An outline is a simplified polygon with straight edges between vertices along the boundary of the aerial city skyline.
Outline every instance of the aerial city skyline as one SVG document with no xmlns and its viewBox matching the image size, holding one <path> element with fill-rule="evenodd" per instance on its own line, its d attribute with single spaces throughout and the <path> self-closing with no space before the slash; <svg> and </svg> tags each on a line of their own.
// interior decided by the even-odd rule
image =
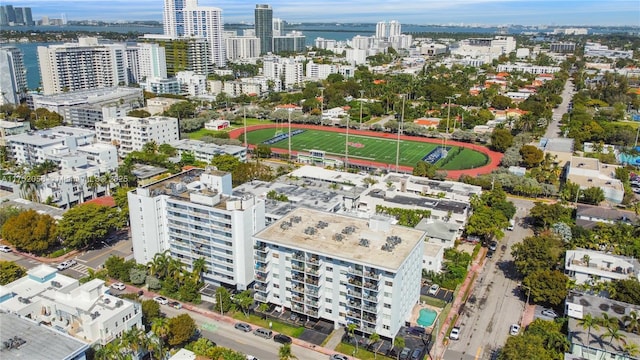
<svg viewBox="0 0 640 360">
<path fill-rule="evenodd" d="M 302 2 L 281 0 L 268 2 L 274 8 L 279 8 L 279 16 L 290 22 L 376 22 L 382 19 L 395 19 L 406 24 L 504 25 L 508 24 L 527 25 L 580 25 L 603 26 L 640 26 L 640 7 L 637 1 L 622 0 L 602 1 L 552 1 L 462 0 L 453 2 L 403 3 L 393 2 L 381 4 L 370 0 L 356 2 L 318 1 Z M 152 20 L 163 21 L 163 4 L 162 0 L 141 0 L 134 2 L 119 0 L 104 3 L 87 0 L 68 2 L 61 8 L 60 3 L 52 0 L 16 0 L 2 4 L 9 4 L 15 7 L 31 7 L 34 20 L 44 16 L 53 17 L 62 16 L 69 20 L 128 21 L 137 20 Z M 234 1 L 228 0 L 216 1 L 207 0 L 198 2 L 200 6 L 215 7 L 223 10 L 224 22 L 230 23 L 239 22 L 253 23 L 255 1 Z"/>
</svg>

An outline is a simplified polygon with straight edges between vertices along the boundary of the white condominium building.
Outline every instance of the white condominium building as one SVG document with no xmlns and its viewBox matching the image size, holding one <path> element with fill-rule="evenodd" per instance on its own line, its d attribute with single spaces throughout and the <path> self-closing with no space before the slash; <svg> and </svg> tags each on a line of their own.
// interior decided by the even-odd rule
<svg viewBox="0 0 640 360">
<path fill-rule="evenodd" d="M 140 151 L 146 143 L 153 141 L 159 145 L 179 140 L 178 120 L 172 117 L 154 116 L 146 118 L 139 118 L 126 116 L 118 118 L 111 118 L 96 124 L 96 133 L 97 141 L 104 143 L 109 143 L 117 146 L 119 156 L 123 157 L 133 151 Z"/>
<path fill-rule="evenodd" d="M 303 208 L 299 208 L 255 235 L 255 299 L 260 302 L 276 304 L 302 316 L 316 319 L 321 318 L 333 321 L 335 327 L 356 324 L 358 331 L 370 334 L 374 332 L 392 339 L 408 319 L 414 306 L 419 301 L 422 264 L 424 253 L 424 232 L 401 226 L 391 225 L 389 219 L 381 217 L 373 217 L 368 220 Z"/>
<path fill-rule="evenodd" d="M 209 44 L 212 62 L 218 67 L 224 67 L 226 63 L 225 52 L 224 47 L 222 9 L 214 7 L 208 7 L 198 6 L 197 0 L 186 0 L 186 5 L 182 13 L 184 20 L 184 35 L 192 37 L 201 37 L 207 39 Z"/>
<path fill-rule="evenodd" d="M 231 196 L 232 188 L 230 174 L 211 169 L 193 169 L 139 188 L 128 193 L 134 257 L 138 263 L 145 264 L 153 259 L 154 255 L 168 250 L 171 256 L 178 259 L 191 269 L 194 261 L 203 257 L 206 262 L 206 270 L 203 274 L 203 281 L 209 284 L 233 286 L 240 290 L 246 289 L 253 280 L 254 274 L 253 247 L 252 235 L 264 228 L 265 210 L 264 201 L 248 196 L 242 198 Z"/>
<path fill-rule="evenodd" d="M 0 105 L 9 104 L 18 104 L 23 100 L 26 95 L 27 84 L 26 75 L 26 69 L 24 65 L 23 56 L 22 52 L 18 48 L 12 47 L 0 47 Z"/>
<path fill-rule="evenodd" d="M 220 155 L 232 155 L 242 162 L 246 162 L 247 158 L 247 150 L 244 146 L 230 145 L 218 145 L 211 143 L 206 143 L 199 140 L 183 139 L 169 144 L 174 147 L 180 156 L 184 153 L 192 153 L 197 161 L 204 161 L 202 162 L 210 163 L 213 158 Z"/>
<path fill-rule="evenodd" d="M 91 130 L 62 126 L 49 129 L 9 136 L 5 138 L 9 157 L 18 164 L 32 166 L 42 163 L 53 155 L 70 152 L 75 152 L 78 147 L 88 145 L 94 143 L 95 139 L 95 132 Z"/>
<path fill-rule="evenodd" d="M 263 75 L 267 78 L 272 80 L 279 79 L 284 80 L 282 84 L 283 87 L 288 88 L 301 84 L 304 78 L 303 65 L 298 59 L 290 58 L 283 58 L 276 56 L 263 57 Z M 283 89 L 275 89 L 277 91 Z"/>
<path fill-rule="evenodd" d="M 139 83 L 148 78 L 167 78 L 166 52 L 164 47 L 154 43 L 139 43 L 134 46 L 127 47 L 127 53 L 129 66 L 130 70 L 129 75 L 129 81 L 133 83 Z"/>
<path fill-rule="evenodd" d="M 64 92 L 105 87 L 114 87 L 120 85 L 128 85 L 126 44 L 99 44 L 97 38 L 79 38 L 78 43 L 69 43 L 57 45 L 38 46 L 38 57 L 43 91 L 45 95 Z"/>
<path fill-rule="evenodd" d="M 135 302 L 109 295 L 104 280 L 95 279 L 81 285 L 78 280 L 58 273 L 56 269 L 43 264 L 29 270 L 26 276 L 8 284 L 0 287 L 0 310 L 13 313 L 37 321 L 40 326 L 47 326 L 80 340 L 85 343 L 104 345 L 110 342 L 132 328 L 143 329 L 141 305 Z"/>
<path fill-rule="evenodd" d="M 225 38 L 226 52 L 226 58 L 230 60 L 257 58 L 260 56 L 260 39 L 255 36 L 234 36 L 236 35 Z"/>
</svg>

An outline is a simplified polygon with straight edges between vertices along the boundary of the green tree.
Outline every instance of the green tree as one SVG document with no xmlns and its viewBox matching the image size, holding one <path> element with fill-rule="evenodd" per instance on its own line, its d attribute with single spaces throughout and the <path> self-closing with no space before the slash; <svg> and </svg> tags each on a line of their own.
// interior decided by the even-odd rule
<svg viewBox="0 0 640 360">
<path fill-rule="evenodd" d="M 520 149 L 520 154 L 522 157 L 523 165 L 527 168 L 532 168 L 540 164 L 544 158 L 544 152 L 535 146 L 531 145 L 523 145 Z"/>
<path fill-rule="evenodd" d="M 567 291 L 568 277 L 558 270 L 539 269 L 524 277 L 523 284 L 530 288 L 532 301 L 538 303 L 544 303 L 555 307 L 562 304 L 567 295 Z"/>
<path fill-rule="evenodd" d="M 372 346 L 377 343 L 380 339 L 380 335 L 378 333 L 374 332 L 369 337 L 371 347 Z M 377 357 L 377 351 L 374 350 L 374 359 L 378 358 Z"/>
<path fill-rule="evenodd" d="M 6 261 L 0 260 L 0 285 L 5 285 L 14 281 L 26 275 L 26 269 L 20 266 L 12 261 Z"/>
<path fill-rule="evenodd" d="M 129 282 L 131 270 L 135 267 L 135 261 L 131 260 L 127 261 L 123 258 L 115 255 L 111 255 L 105 262 L 104 265 L 108 273 L 109 277 L 117 279 L 124 282 Z"/>
<path fill-rule="evenodd" d="M 235 296 L 235 302 L 245 314 L 247 317 L 248 315 L 248 311 L 254 300 L 252 294 L 250 290 L 245 290 Z"/>
<path fill-rule="evenodd" d="M 288 360 L 297 359 L 297 357 L 292 354 L 291 344 L 289 343 L 285 343 L 279 348 L 279 352 L 278 352 L 280 360 Z"/>
<path fill-rule="evenodd" d="M 259 158 L 270 158 L 272 153 L 271 149 L 268 145 L 264 144 L 258 144 L 255 150 L 256 156 Z"/>
<path fill-rule="evenodd" d="M 145 283 L 146 282 L 147 272 L 145 269 L 141 269 L 136 267 L 132 267 L 130 271 L 129 277 L 132 284 L 137 285 L 141 285 Z"/>
<path fill-rule="evenodd" d="M 42 253 L 46 251 L 56 243 L 56 228 L 55 219 L 48 215 L 38 213 L 34 210 L 28 210 L 8 219 L 2 227 L 2 235 L 5 240 L 16 247 L 19 250 L 36 253 Z"/>
<path fill-rule="evenodd" d="M 7 220 L 18 215 L 22 212 L 25 211 L 20 208 L 16 206 L 2 206 L 4 207 L 0 207 L 0 230 L 4 224 L 5 224 Z"/>
<path fill-rule="evenodd" d="M 228 154 L 224 154 L 222 155 L 218 155 L 214 157 L 211 161 L 211 165 L 215 166 L 218 170 L 226 172 L 233 172 L 241 163 L 239 159 L 232 155 Z"/>
<path fill-rule="evenodd" d="M 491 101 L 492 108 L 493 107 L 500 110 L 504 110 L 511 107 L 512 105 L 512 101 L 509 97 L 501 95 L 497 95 L 496 97 L 495 95 Z"/>
<path fill-rule="evenodd" d="M 173 346 L 176 346 L 184 343 L 190 339 L 194 334 L 196 330 L 196 325 L 194 320 L 187 314 L 182 314 L 175 317 L 169 319 L 169 336 L 168 343 Z"/>
<path fill-rule="evenodd" d="M 563 222 L 567 224 L 573 224 L 572 209 L 564 206 L 561 203 L 547 204 L 540 202 L 536 202 L 533 208 L 529 211 L 528 220 L 533 226 L 539 229 L 548 229 L 553 224 L 559 222 Z"/>
<path fill-rule="evenodd" d="M 504 235 L 503 229 L 507 227 L 508 223 L 508 220 L 505 216 L 499 209 L 483 206 L 482 208 L 476 209 L 470 217 L 466 229 L 466 233 L 469 235 L 474 235 L 481 236 L 485 239 L 497 238 L 501 239 Z"/>
<path fill-rule="evenodd" d="M 510 336 L 498 356 L 498 360 L 519 360 L 523 359 L 523 354 L 526 354 L 526 359 L 547 360 L 554 360 L 554 356 L 545 346 L 544 341 L 541 337 L 525 333 L 517 336 Z"/>
<path fill-rule="evenodd" d="M 564 253 L 563 243 L 557 236 L 547 233 L 539 236 L 527 237 L 523 241 L 512 246 L 512 253 L 516 268 L 520 274 L 525 277 L 539 270 L 548 270 L 558 266 L 560 260 Z"/>
<path fill-rule="evenodd" d="M 423 177 L 430 178 L 430 179 L 435 177 L 437 172 L 437 168 L 436 166 L 425 161 L 419 161 L 413 169 L 413 175 Z"/>
<path fill-rule="evenodd" d="M 514 137 L 508 129 L 499 128 L 495 128 L 491 135 L 491 148 L 496 151 L 503 152 L 513 145 Z"/>
<path fill-rule="evenodd" d="M 228 312 L 232 306 L 231 295 L 227 289 L 223 287 L 218 287 L 215 293 L 216 305 L 214 306 L 214 310 L 224 312 Z"/>
<path fill-rule="evenodd" d="M 612 285 L 614 290 L 611 297 L 616 300 L 636 305 L 640 305 L 640 282 L 635 279 L 627 279 L 623 280 L 613 280 Z"/>
<path fill-rule="evenodd" d="M 147 111 L 143 109 L 135 109 L 128 112 L 127 115 L 128 116 L 140 118 L 146 118 L 151 116 L 151 114 Z"/>
<path fill-rule="evenodd" d="M 169 324 L 169 320 L 167 318 L 161 317 L 159 315 L 151 320 L 151 331 L 158 337 L 159 341 L 159 355 L 165 354 L 164 353 L 163 347 L 169 336 L 171 331 L 171 328 Z M 159 304 L 152 300 L 147 300 L 154 302 L 158 308 L 158 315 L 159 313 Z M 159 356 L 158 359 L 164 359 L 164 356 Z"/>
<path fill-rule="evenodd" d="M 82 204 L 71 209 L 66 212 L 58 223 L 57 232 L 65 245 L 74 248 L 82 248 L 98 244 L 105 239 L 110 232 L 115 230 L 122 226 L 121 219 L 118 213 L 117 209 L 106 206 L 101 206 L 93 204 Z"/>
<path fill-rule="evenodd" d="M 587 334 L 586 341 L 587 345 L 591 344 L 591 338 L 590 334 L 592 329 L 597 331 L 598 329 L 599 331 L 599 323 L 598 318 L 594 318 L 591 314 L 585 314 L 582 319 L 578 319 L 578 326 L 583 328 L 583 329 L 587 330 Z"/>
<path fill-rule="evenodd" d="M 165 116 L 175 117 L 179 120 L 194 117 L 196 108 L 194 103 L 186 101 L 181 101 L 171 105 L 168 110 L 165 111 Z"/>
<path fill-rule="evenodd" d="M 155 300 L 143 300 L 141 304 L 142 315 L 144 320 L 146 324 L 151 324 L 155 322 L 155 320 L 161 317 L 160 306 Z"/>
<path fill-rule="evenodd" d="M 394 338 L 394 347 L 400 348 L 401 349 L 405 347 L 406 345 L 405 339 L 402 337 L 400 336 L 398 336 Z"/>
<path fill-rule="evenodd" d="M 593 205 L 597 205 L 604 201 L 605 197 L 603 189 L 599 187 L 590 187 L 581 191 L 582 199 L 585 203 Z"/>
</svg>

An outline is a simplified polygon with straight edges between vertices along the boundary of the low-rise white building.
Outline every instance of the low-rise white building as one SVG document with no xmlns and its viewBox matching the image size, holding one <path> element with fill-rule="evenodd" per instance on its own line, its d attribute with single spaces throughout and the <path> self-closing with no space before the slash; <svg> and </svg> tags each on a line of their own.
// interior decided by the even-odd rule
<svg viewBox="0 0 640 360">
<path fill-rule="evenodd" d="M 575 250 L 567 250 L 565 258 L 565 273 L 571 278 L 575 280 L 577 284 L 592 284 L 599 281 L 605 281 L 631 279 L 640 280 L 640 264 L 636 259 L 609 254 L 599 251 L 583 249 L 577 249 Z"/>
<path fill-rule="evenodd" d="M 422 264 L 424 253 L 424 232 L 390 224 L 389 219 L 380 217 L 361 219 L 302 208 L 295 211 L 254 235 L 255 243 L 255 299 L 260 302 L 273 304 L 286 308 L 299 315 L 315 319 L 323 318 L 333 322 L 335 327 L 355 324 L 357 331 L 370 334 L 375 333 L 392 339 L 409 318 L 414 305 L 419 301 Z"/>
<path fill-rule="evenodd" d="M 196 97 L 202 95 L 207 95 L 207 77 L 204 75 L 197 74 L 192 71 L 182 71 L 175 74 L 178 81 L 182 93 L 188 94 L 188 96 Z"/>
<path fill-rule="evenodd" d="M 18 164 L 32 166 L 42 163 L 53 155 L 74 152 L 80 146 L 92 144 L 95 140 L 96 135 L 94 130 L 90 130 L 64 126 L 59 126 L 50 129 L 35 131 L 31 131 L 17 135 L 7 136 L 5 139 L 9 157 Z"/>
<path fill-rule="evenodd" d="M 444 252 L 447 248 L 445 246 L 429 242 L 426 242 L 424 246 L 424 254 L 422 264 L 422 269 L 428 272 L 440 273 L 442 270 L 444 262 Z"/>
<path fill-rule="evenodd" d="M 621 166 L 608 164 L 600 163 L 598 159 L 582 157 L 572 156 L 566 171 L 566 180 L 579 185 L 581 190 L 593 187 L 602 188 L 606 200 L 617 204 L 621 203 L 624 196 L 624 187 L 621 181 L 615 177 L 615 170 Z"/>
<path fill-rule="evenodd" d="M 232 155 L 242 162 L 246 162 L 247 158 L 247 152 L 246 147 L 234 145 L 218 145 L 211 143 L 206 143 L 202 141 L 189 139 L 184 139 L 170 143 L 177 151 L 178 155 L 182 155 L 182 153 L 187 152 L 192 153 L 197 161 L 202 161 L 209 164 L 215 156 L 229 154 L 227 155 Z"/>
<path fill-rule="evenodd" d="M 144 90 L 156 94 L 170 94 L 179 95 L 181 90 L 179 81 L 175 78 L 147 78 L 145 81 L 140 83 L 140 87 Z"/>
<path fill-rule="evenodd" d="M 25 133 L 31 129 L 30 122 L 26 121 L 10 121 L 0 120 L 0 146 L 6 146 L 6 136 L 16 135 L 20 134 Z"/>
<path fill-rule="evenodd" d="M 95 279 L 81 285 L 78 280 L 58 273 L 56 269 L 43 264 L 29 270 L 26 276 L 8 284 L 0 287 L 0 310 L 15 313 L 37 321 L 42 324 L 68 334 L 86 343 L 105 345 L 133 327 L 142 328 L 142 311 L 138 303 L 116 297 L 109 294 L 104 280 Z"/>
<path fill-rule="evenodd" d="M 497 68 L 497 72 L 512 72 L 517 71 L 525 73 L 538 74 L 552 74 L 560 71 L 561 69 L 560 67 L 550 66 L 540 66 L 524 63 L 517 63 L 515 64 L 499 64 Z"/>
<path fill-rule="evenodd" d="M 146 118 L 139 118 L 127 116 L 116 118 L 110 118 L 105 121 L 96 124 L 96 133 L 98 142 L 113 144 L 117 147 L 119 156 L 122 157 L 133 151 L 137 151 L 141 150 L 145 144 L 153 141 L 158 145 L 173 142 L 179 140 L 179 134 L 178 121 L 176 118 L 160 116 L 153 116 Z"/>
</svg>

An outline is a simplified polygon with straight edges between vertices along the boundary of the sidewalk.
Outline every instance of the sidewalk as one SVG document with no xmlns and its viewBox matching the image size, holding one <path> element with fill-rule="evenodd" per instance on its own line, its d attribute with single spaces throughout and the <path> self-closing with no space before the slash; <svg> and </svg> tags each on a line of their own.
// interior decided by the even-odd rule
<svg viewBox="0 0 640 360">
<path fill-rule="evenodd" d="M 441 328 L 436 337 L 434 345 L 435 351 L 433 359 L 441 359 L 447 347 L 442 346 L 447 334 L 446 333 L 449 328 L 454 317 L 459 313 L 461 305 L 467 300 L 464 298 L 465 294 L 471 294 L 476 281 L 472 282 L 475 276 L 481 272 L 486 259 L 485 254 L 487 249 L 482 246 L 476 258 L 481 260 L 479 261 L 474 259 L 466 278 L 461 285 L 457 295 L 453 302 L 452 307 L 443 323 Z"/>
</svg>

